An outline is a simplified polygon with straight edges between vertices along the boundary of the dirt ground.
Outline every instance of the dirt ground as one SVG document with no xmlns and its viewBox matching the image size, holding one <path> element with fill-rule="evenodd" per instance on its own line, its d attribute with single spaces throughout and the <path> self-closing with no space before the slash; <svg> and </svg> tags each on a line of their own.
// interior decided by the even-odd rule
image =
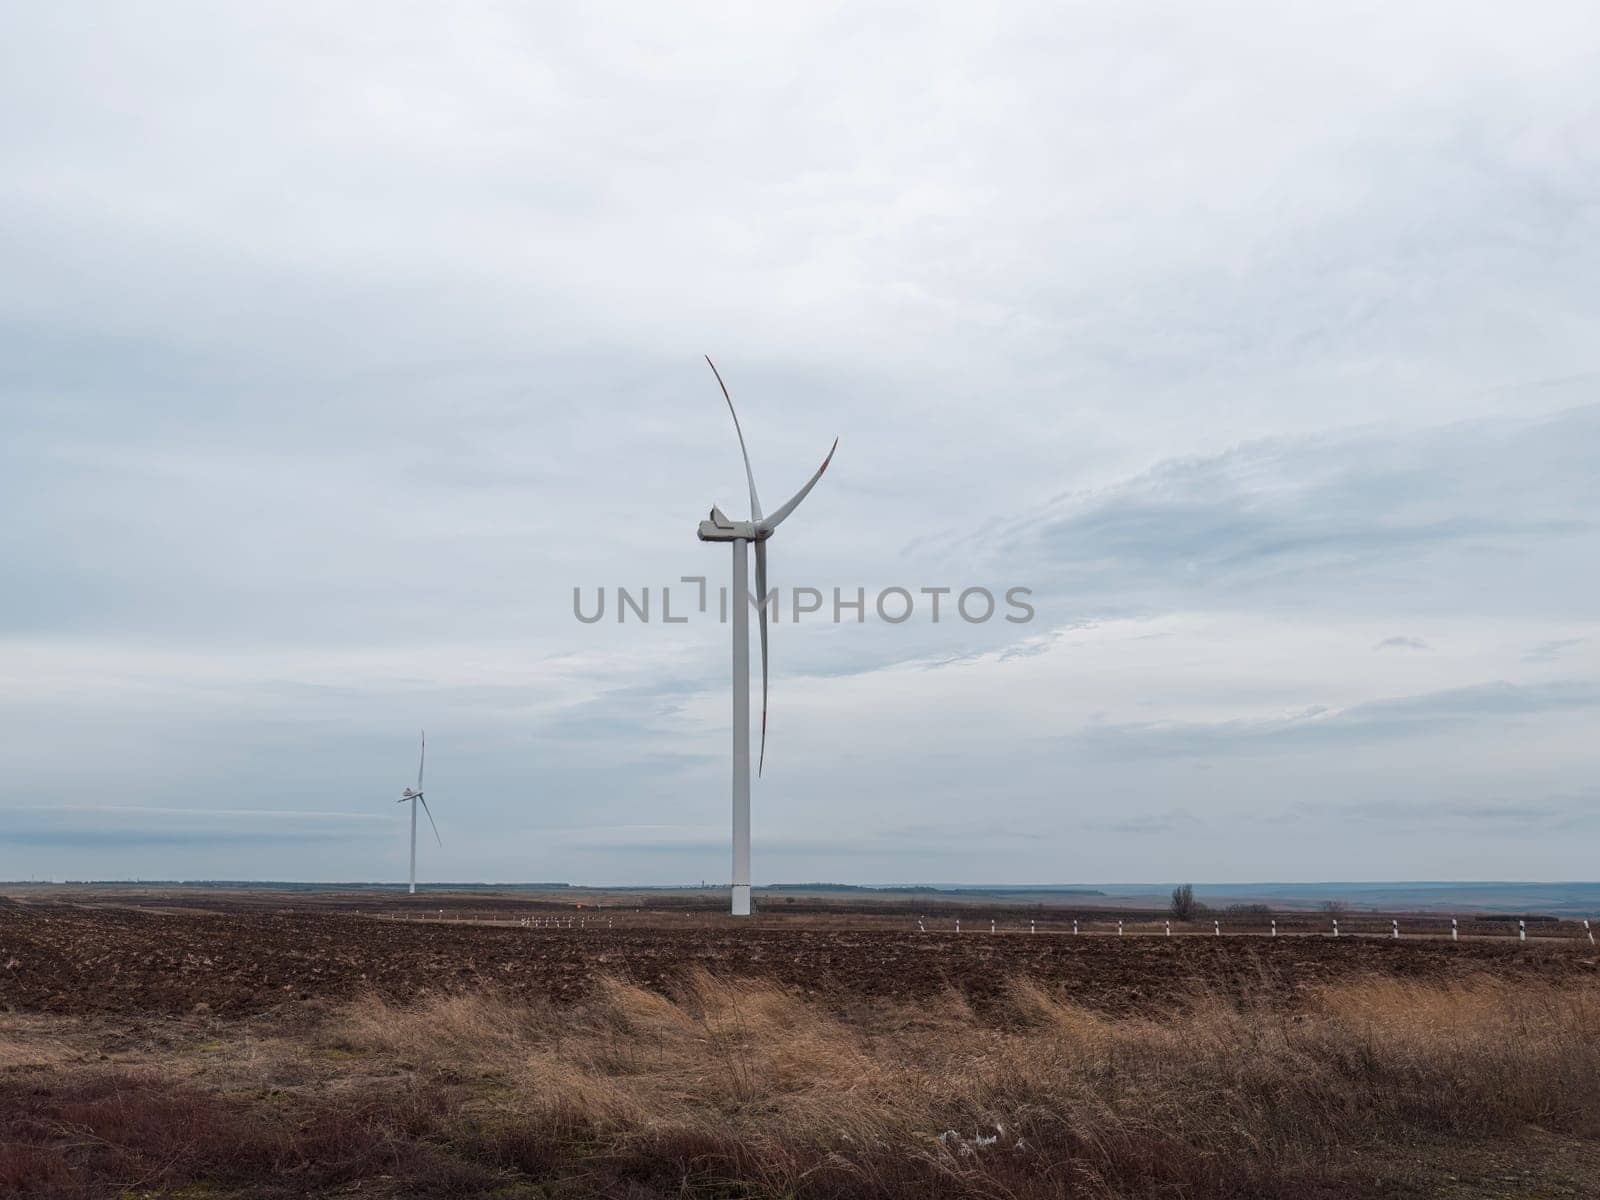
<svg viewBox="0 0 1600 1200">
<path fill-rule="evenodd" d="M 43 900 L 0 903 L 0 1008 L 22 1012 L 180 1014 L 201 1006 L 219 1014 L 248 1014 L 314 998 L 339 999 L 369 991 L 401 1001 L 417 992 L 495 986 L 516 995 L 566 1003 L 578 999 L 601 974 L 664 989 L 696 965 L 727 975 L 765 977 L 842 1008 L 858 1001 L 924 999 L 953 989 L 980 1007 L 996 999 L 1008 980 L 1023 976 L 1061 988 L 1075 999 L 1110 1013 L 1163 1007 L 1197 991 L 1275 995 L 1286 1005 L 1309 986 L 1364 973 L 1437 979 L 1483 973 L 1554 980 L 1596 973 L 1599 959 L 1588 944 L 1570 939 L 1470 939 L 1298 936 L 1164 936 L 1159 922 L 1147 922 L 1119 938 L 1104 918 L 1077 937 L 1059 916 L 1031 935 L 1021 924 L 990 934 L 988 913 L 972 914 L 959 935 L 948 918 L 920 933 L 913 918 L 876 919 L 764 917 L 747 924 L 672 913 L 485 909 L 481 897 L 457 906 L 430 901 L 431 921 L 417 905 L 404 921 L 379 909 L 320 904 L 294 908 L 230 902 L 188 907 L 154 896 L 141 903 Z"/>
<path fill-rule="evenodd" d="M 1236 999 L 1287 1036 L 1304 1027 L 1324 986 L 1373 979 L 1482 988 L 1485 980 L 1527 985 L 1528 998 L 1585 989 L 1600 978 L 1600 954 L 1573 930 L 1547 924 L 1525 943 L 1505 921 L 1465 922 L 1459 943 L 1436 918 L 1402 918 L 1407 937 L 1387 937 L 1388 916 L 1341 916 L 1344 937 L 1327 936 L 1324 914 L 1280 914 L 1280 937 L 1265 936 L 1259 914 L 1234 917 L 1216 937 L 1209 921 L 1167 930 L 1161 914 L 1096 912 L 1073 914 L 977 906 L 952 911 L 804 902 L 737 923 L 708 903 L 577 905 L 561 897 L 37 889 L 0 899 L 0 1195 L 278 1196 L 326 1194 L 266 1166 L 257 1181 L 234 1160 L 233 1143 L 352 1195 L 583 1195 L 587 1158 L 564 1159 L 555 1173 L 569 1190 L 474 1191 L 483 1153 L 456 1113 L 494 1111 L 538 1088 L 533 1077 L 515 1083 L 447 1055 L 435 1063 L 350 1043 L 337 1031 L 387 1003 L 425 1008 L 439 994 L 533 1002 L 557 1032 L 592 1024 L 612 979 L 670 998 L 703 968 L 719 979 L 755 979 L 839 1020 L 868 1046 L 903 1038 L 907 1047 L 975 1044 L 968 1068 L 988 1060 L 982 1046 L 1032 1034 L 1016 1027 L 1016 983 L 1027 980 L 1109 1019 L 1223 1009 Z M 1600 1144 L 1570 1119 L 1487 1136 L 1406 1136 L 1395 1150 L 1354 1143 L 1331 1156 L 1320 1200 L 1341 1194 L 1337 1179 L 1365 1181 L 1348 1195 L 1476 1200 L 1600 1196 Z M 746 1195 L 717 1188 L 679 1191 L 669 1169 L 647 1189 L 633 1177 L 594 1195 Z M 498 1164 L 494 1178 L 527 1181 L 555 1169 L 541 1159 L 525 1169 Z M 606 1041 L 595 1052 L 636 1071 L 638 1050 Z M 400 1108 L 366 1113 L 366 1098 L 378 1082 Z M 1247 1046 L 1222 1056 L 1223 1074 L 1247 1067 Z M 705 1170 L 705 1153 L 689 1145 L 681 1170 Z M 492 1048 L 485 1061 L 514 1064 L 519 1054 Z M 325 1127 L 342 1130 L 331 1149 L 312 1136 Z M 736 1116 L 791 1102 L 782 1092 Z M 1074 1031 L 1054 1047 L 1090 1045 Z"/>
</svg>

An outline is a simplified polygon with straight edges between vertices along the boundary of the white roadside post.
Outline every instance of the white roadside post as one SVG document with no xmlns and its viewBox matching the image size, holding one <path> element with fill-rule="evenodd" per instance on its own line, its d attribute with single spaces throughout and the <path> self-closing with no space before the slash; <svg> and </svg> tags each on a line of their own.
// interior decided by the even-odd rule
<svg viewBox="0 0 1600 1200">
<path fill-rule="evenodd" d="M 1277 936 L 1277 927 L 1275 917 L 1271 922 L 1271 932 L 1270 936 L 1274 938 Z"/>
<path fill-rule="evenodd" d="M 1030 934 L 1036 933 L 1036 928 L 1034 920 L 1030 919 Z"/>
<path fill-rule="evenodd" d="M 1075 918 L 1073 921 L 1073 934 L 1076 935 L 1079 933 L 1078 921 Z"/>
<path fill-rule="evenodd" d="M 996 923 L 994 919 L 991 919 L 991 936 L 996 932 Z"/>
<path fill-rule="evenodd" d="M 1519 919 L 1519 941 L 1526 942 L 1526 927 L 1525 920 Z"/>
<path fill-rule="evenodd" d="M 1123 921 L 1119 919 L 1117 923 L 1117 932 L 1119 937 L 1123 935 Z"/>
<path fill-rule="evenodd" d="M 1220 937 L 1220 924 L 1219 920 L 1214 919 L 1214 936 Z"/>
<path fill-rule="evenodd" d="M 1170 920 L 1165 922 L 1165 936 L 1170 937 L 1171 935 L 1171 931 Z"/>
<path fill-rule="evenodd" d="M 1451 938 L 1453 942 L 1457 942 L 1459 938 L 1458 924 L 1456 918 L 1451 918 Z"/>
<path fill-rule="evenodd" d="M 1392 925 L 1392 939 L 1398 939 L 1399 937 L 1398 924 L 1397 919 L 1392 919 L 1391 923 Z"/>
<path fill-rule="evenodd" d="M 961 924 L 960 919 L 958 916 L 955 920 L 955 931 L 958 935 L 961 931 Z"/>
<path fill-rule="evenodd" d="M 1595 945 L 1595 939 L 1594 934 L 1591 928 L 1589 919 L 1584 919 L 1583 924 L 1588 940 L 1591 945 Z"/>
<path fill-rule="evenodd" d="M 1333 932 L 1333 937 L 1337 939 L 1340 935 L 1339 930 L 1339 925 L 1336 918 L 1332 920 Z"/>
</svg>

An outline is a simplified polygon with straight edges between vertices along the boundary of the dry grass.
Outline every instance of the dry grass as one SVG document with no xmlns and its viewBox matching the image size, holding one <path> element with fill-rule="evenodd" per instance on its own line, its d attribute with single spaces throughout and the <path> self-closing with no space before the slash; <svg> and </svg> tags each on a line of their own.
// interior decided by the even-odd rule
<svg viewBox="0 0 1600 1200">
<path fill-rule="evenodd" d="M 364 1194 L 609 1196 L 892 1197 L 1330 1197 L 1407 1181 L 1398 1148 L 1515 1135 L 1531 1124 L 1580 1138 L 1600 1138 L 1600 990 L 1488 979 L 1432 984 L 1370 978 L 1309 993 L 1297 1010 L 1201 995 L 1166 1016 L 1108 1017 L 1021 980 L 1000 1013 L 978 1017 L 960 1000 L 847 1020 L 763 982 L 695 975 L 671 996 L 608 980 L 579 1008 L 534 1007 L 489 993 L 425 997 L 403 1008 L 373 998 L 335 1012 L 309 1035 L 235 1065 L 233 1082 L 207 1096 L 146 1077 L 6 1096 L 0 1188 L 76 1197 L 153 1181 L 167 1188 L 202 1181 L 248 1195 L 296 1194 L 364 1181 Z M 263 1099 L 260 1073 L 299 1056 L 315 1085 Z"/>
<path fill-rule="evenodd" d="M 67 1044 L 53 1035 L 53 1025 L 48 1019 L 25 1015 L 11 1015 L 6 1018 L 8 1027 L 4 1036 L 0 1036 L 0 1077 L 10 1073 L 51 1066 L 70 1061 L 74 1053 Z"/>
</svg>

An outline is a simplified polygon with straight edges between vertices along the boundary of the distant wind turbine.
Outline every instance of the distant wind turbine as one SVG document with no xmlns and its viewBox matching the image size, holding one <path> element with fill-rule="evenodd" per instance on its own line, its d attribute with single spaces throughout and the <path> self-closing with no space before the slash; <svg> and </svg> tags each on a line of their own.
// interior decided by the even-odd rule
<svg viewBox="0 0 1600 1200">
<path fill-rule="evenodd" d="M 417 807 L 420 802 L 441 847 L 442 843 L 423 792 L 423 774 L 425 762 L 425 731 L 422 731 L 417 785 L 414 789 L 410 787 L 405 788 L 397 803 L 410 802 L 410 859 L 409 894 L 416 894 L 416 855 Z"/>
<path fill-rule="evenodd" d="M 820 468 L 792 498 L 769 516 L 763 517 L 742 432 L 731 398 L 713 362 L 705 357 L 717 379 L 734 422 L 747 476 L 751 513 L 749 521 L 733 522 L 714 505 L 707 520 L 699 523 L 698 538 L 706 542 L 732 542 L 733 732 L 733 867 L 731 911 L 734 916 L 748 916 L 751 912 L 750 877 L 749 665 L 749 595 L 747 545 L 754 543 L 762 681 L 761 747 L 757 773 L 763 768 L 767 721 L 768 667 L 767 540 L 808 494 L 825 472 L 838 445 L 837 437 Z"/>
</svg>

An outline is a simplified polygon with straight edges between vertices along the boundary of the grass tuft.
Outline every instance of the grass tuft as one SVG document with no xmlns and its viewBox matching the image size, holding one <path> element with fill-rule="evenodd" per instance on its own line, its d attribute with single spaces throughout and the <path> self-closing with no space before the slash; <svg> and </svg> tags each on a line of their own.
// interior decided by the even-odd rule
<svg viewBox="0 0 1600 1200">
<path fill-rule="evenodd" d="M 1377 976 L 1320 987 L 1286 1010 L 1277 979 L 1235 998 L 1197 991 L 1162 1015 L 1106 1016 L 1028 979 L 1011 982 L 1002 1003 L 979 1014 L 955 1002 L 842 1016 L 770 982 L 691 973 L 669 995 L 606 979 L 577 1007 L 527 1004 L 490 991 L 422 996 L 408 1006 L 367 998 L 331 1013 L 309 1034 L 237 1060 L 234 1077 L 184 1083 L 146 1073 L 11 1075 L 0 1086 L 0 1193 L 62 1198 L 212 1185 L 253 1196 L 297 1195 L 384 1183 L 394 1194 L 842 1198 L 983 1197 L 1334 1197 L 1374 1184 L 1403 1185 L 1407 1148 L 1453 1139 L 1514 1136 L 1530 1125 L 1583 1138 L 1600 1137 L 1600 993 L 1594 985 L 1475 978 L 1438 983 Z M 262 1085 L 298 1053 L 308 1085 L 266 1101 Z"/>
</svg>

